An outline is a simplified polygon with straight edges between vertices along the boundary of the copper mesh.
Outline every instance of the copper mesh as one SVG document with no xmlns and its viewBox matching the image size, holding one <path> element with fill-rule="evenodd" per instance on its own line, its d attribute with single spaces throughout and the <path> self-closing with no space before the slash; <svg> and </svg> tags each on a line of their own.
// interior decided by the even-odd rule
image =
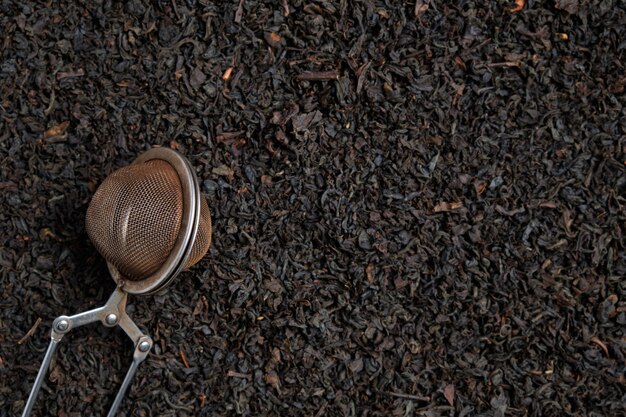
<svg viewBox="0 0 626 417">
<path fill-rule="evenodd" d="M 179 234 L 183 212 L 183 197 L 180 180 L 176 171 L 170 164 L 162 160 L 151 160 L 144 163 L 135 164 L 119 169 L 106 178 L 95 193 L 87 211 L 86 226 L 87 232 L 95 246 L 107 261 L 111 262 L 127 280 L 142 280 L 157 272 L 173 249 Z M 209 210 L 205 198 L 201 195 L 201 215 L 195 242 L 185 268 L 189 268 L 206 254 L 211 241 L 211 223 Z"/>
</svg>

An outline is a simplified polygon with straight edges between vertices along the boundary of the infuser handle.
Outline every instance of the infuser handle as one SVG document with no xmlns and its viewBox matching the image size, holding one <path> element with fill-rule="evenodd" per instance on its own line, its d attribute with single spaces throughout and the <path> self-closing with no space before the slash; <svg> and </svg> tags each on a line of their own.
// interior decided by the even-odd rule
<svg viewBox="0 0 626 417">
<path fill-rule="evenodd" d="M 147 338 L 143 341 L 141 341 L 136 345 L 132 363 L 129 368 L 122 384 L 106 417 L 113 417 L 115 416 L 124 396 L 127 389 L 140 363 L 144 361 L 147 356 L 151 346 L 152 346 L 152 342 L 150 338 Z M 142 352 L 142 346 L 146 350 Z M 148 343 L 143 345 L 142 343 Z"/>
<path fill-rule="evenodd" d="M 133 342 L 135 347 L 132 361 L 124 380 L 117 394 L 107 417 L 114 417 L 128 387 L 140 363 L 145 360 L 153 344 L 152 339 L 144 334 L 140 330 L 125 312 L 127 294 L 118 286 L 105 305 L 101 307 L 71 316 L 60 316 L 54 320 L 51 332 L 51 340 L 34 383 L 21 417 L 29 417 L 40 389 L 57 347 L 64 335 L 74 328 L 99 321 L 104 325 L 108 327 L 120 326 Z"/>
<path fill-rule="evenodd" d="M 52 333 L 52 338 L 47 350 L 31 391 L 23 412 L 21 417 L 29 417 L 30 414 L 44 378 L 46 374 L 55 351 L 63 335 L 56 340 L 54 329 Z"/>
</svg>

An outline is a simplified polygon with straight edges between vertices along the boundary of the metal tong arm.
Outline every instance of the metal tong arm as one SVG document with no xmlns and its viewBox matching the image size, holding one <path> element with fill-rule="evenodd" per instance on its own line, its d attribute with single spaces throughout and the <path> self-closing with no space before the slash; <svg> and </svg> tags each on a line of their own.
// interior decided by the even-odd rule
<svg viewBox="0 0 626 417">
<path fill-rule="evenodd" d="M 117 287 L 105 305 L 101 307 L 71 316 L 60 316 L 54 320 L 51 332 L 51 341 L 49 345 L 21 417 L 29 417 L 44 378 L 47 372 L 56 349 L 63 336 L 73 329 L 88 324 L 99 321 L 107 327 L 113 327 L 119 325 L 134 343 L 134 351 L 133 360 L 112 405 L 107 417 L 114 417 L 128 387 L 140 363 L 145 360 L 153 344 L 152 339 L 143 333 L 139 329 L 126 313 L 127 294 Z"/>
</svg>

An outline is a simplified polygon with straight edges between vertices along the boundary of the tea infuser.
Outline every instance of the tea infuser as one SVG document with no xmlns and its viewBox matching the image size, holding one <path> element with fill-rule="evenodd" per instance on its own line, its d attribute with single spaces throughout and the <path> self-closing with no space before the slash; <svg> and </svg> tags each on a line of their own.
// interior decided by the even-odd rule
<svg viewBox="0 0 626 417">
<path fill-rule="evenodd" d="M 134 343 L 133 359 L 107 416 L 114 416 L 139 365 L 147 356 L 153 345 L 152 339 L 141 331 L 126 313 L 127 294 L 145 295 L 154 293 L 166 287 L 177 274 L 198 262 L 207 253 L 211 240 L 211 218 L 206 200 L 199 190 L 198 180 L 189 162 L 175 151 L 165 148 L 154 148 L 140 155 L 131 165 L 117 170 L 106 178 L 95 193 L 88 208 L 86 218 L 86 230 L 94 245 L 106 260 L 109 271 L 117 286 L 104 306 L 71 316 L 62 315 L 53 321 L 50 342 L 21 417 L 29 416 L 56 349 L 65 334 L 78 327 L 99 321 L 106 327 L 119 326 Z"/>
</svg>

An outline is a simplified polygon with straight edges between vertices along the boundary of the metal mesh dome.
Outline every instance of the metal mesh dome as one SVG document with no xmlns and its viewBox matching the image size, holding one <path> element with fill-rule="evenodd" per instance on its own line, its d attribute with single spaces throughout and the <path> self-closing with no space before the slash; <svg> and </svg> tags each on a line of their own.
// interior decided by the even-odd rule
<svg viewBox="0 0 626 417">
<path fill-rule="evenodd" d="M 117 170 L 105 179 L 94 195 L 87 211 L 86 220 L 87 233 L 100 253 L 128 280 L 143 280 L 158 271 L 174 248 L 181 226 L 183 211 L 183 193 L 177 171 L 165 160 L 154 159 L 143 163 L 134 164 Z M 205 197 L 201 196 L 199 224 L 194 244 L 184 268 L 186 269 L 197 263 L 206 253 L 211 243 L 211 221 L 209 209 Z"/>
</svg>

